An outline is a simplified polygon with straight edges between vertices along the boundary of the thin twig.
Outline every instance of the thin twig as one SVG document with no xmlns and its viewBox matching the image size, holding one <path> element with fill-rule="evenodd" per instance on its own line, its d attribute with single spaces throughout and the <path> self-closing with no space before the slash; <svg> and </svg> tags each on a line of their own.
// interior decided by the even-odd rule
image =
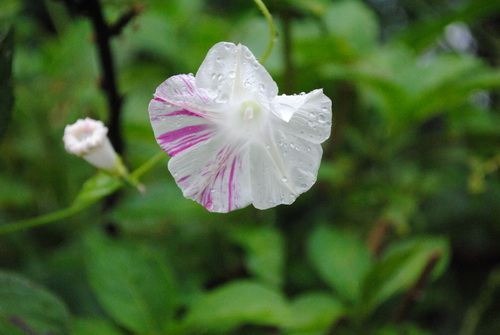
<svg viewBox="0 0 500 335">
<path fill-rule="evenodd" d="M 435 267 L 438 263 L 442 255 L 440 251 L 435 251 L 430 255 L 426 265 L 423 270 L 420 276 L 411 289 L 407 293 L 403 302 L 400 307 L 396 312 L 391 320 L 395 323 L 402 321 L 409 313 L 413 308 L 416 302 L 420 300 L 423 294 L 426 285 L 429 280 L 432 273 Z"/>
<path fill-rule="evenodd" d="M 374 226 L 371 230 L 369 234 L 367 243 L 371 254 L 376 257 L 381 253 L 385 244 L 387 235 L 392 229 L 392 225 L 387 221 L 381 220 L 376 222 Z"/>
<path fill-rule="evenodd" d="M 111 36 L 115 36 L 120 34 L 125 26 L 136 16 L 141 12 L 142 12 L 144 8 L 143 4 L 138 3 L 134 5 L 118 19 L 118 21 L 113 24 L 114 25 L 109 26 L 109 35 Z"/>
</svg>

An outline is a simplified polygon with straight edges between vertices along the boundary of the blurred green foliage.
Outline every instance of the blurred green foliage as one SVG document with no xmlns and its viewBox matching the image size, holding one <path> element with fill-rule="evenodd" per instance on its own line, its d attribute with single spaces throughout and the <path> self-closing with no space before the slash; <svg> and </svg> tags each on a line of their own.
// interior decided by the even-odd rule
<svg viewBox="0 0 500 335">
<path fill-rule="evenodd" d="M 2 0 L 0 8 L 0 226 L 69 208 L 71 216 L 47 225 L 0 236 L 0 334 L 285 334 L 296 335 L 337 334 L 485 334 L 497 334 L 500 327 L 500 267 L 500 73 L 499 2 L 487 0 L 445 1 L 267 0 L 279 32 L 275 48 L 265 65 L 286 94 L 321 88 L 333 100 L 334 124 L 331 138 L 326 142 L 317 184 L 292 205 L 261 212 L 250 207 L 224 215 L 209 213 L 194 202 L 184 199 L 166 168 L 166 158 L 141 178 L 147 189 L 145 195 L 94 169 L 82 160 L 65 153 L 61 139 L 65 125 L 86 116 L 109 121 L 92 24 L 79 8 L 79 0 L 52 1 Z M 245 44 L 258 56 L 265 52 L 269 27 L 252 1 L 158 0 L 102 1 L 106 21 L 113 23 L 135 6 L 142 9 L 112 41 L 119 90 L 123 97 L 124 159 L 132 171 L 159 152 L 149 124 L 147 106 L 157 85 L 173 74 L 196 72 L 210 47 L 221 40 Z M 120 189 L 117 196 L 100 199 Z"/>
</svg>

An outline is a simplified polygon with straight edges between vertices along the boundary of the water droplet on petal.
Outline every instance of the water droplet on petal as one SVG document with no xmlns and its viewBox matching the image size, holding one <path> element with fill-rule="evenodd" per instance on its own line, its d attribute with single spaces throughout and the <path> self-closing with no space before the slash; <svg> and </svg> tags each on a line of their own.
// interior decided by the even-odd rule
<svg viewBox="0 0 500 335">
<path fill-rule="evenodd" d="M 219 95 L 215 100 L 215 102 L 223 104 L 227 103 L 229 101 L 229 97 L 227 93 L 223 93 Z"/>
<path fill-rule="evenodd" d="M 305 92 L 301 92 L 300 95 L 302 96 L 306 94 Z"/>
<path fill-rule="evenodd" d="M 322 107 L 322 111 L 325 112 L 329 111 L 328 110 L 328 108 L 326 107 Z"/>
<path fill-rule="evenodd" d="M 244 83 L 244 87 L 249 88 L 253 85 L 248 81 L 245 81 Z"/>
<path fill-rule="evenodd" d="M 321 123 L 325 123 L 326 121 L 325 115 L 323 114 L 319 114 L 318 117 L 318 121 Z"/>
<path fill-rule="evenodd" d="M 213 209 L 213 206 L 212 202 L 208 202 L 205 204 L 205 208 L 210 211 Z"/>
<path fill-rule="evenodd" d="M 217 62 L 219 62 L 223 59 L 219 56 L 217 56 L 216 59 Z"/>
<path fill-rule="evenodd" d="M 224 77 L 222 74 L 218 74 L 217 76 L 217 80 L 220 81 L 221 81 L 225 78 Z"/>
<path fill-rule="evenodd" d="M 228 77 L 232 79 L 236 77 L 236 73 L 235 71 L 231 71 L 228 73 Z"/>
<path fill-rule="evenodd" d="M 310 112 L 309 115 L 311 117 L 315 117 L 316 113 L 315 115 L 315 112 Z"/>
<path fill-rule="evenodd" d="M 216 73 L 212 73 L 211 78 L 211 79 L 215 81 L 217 77 L 217 74 Z"/>
<path fill-rule="evenodd" d="M 285 183 L 288 182 L 288 178 L 286 177 L 284 177 L 280 180 L 283 180 L 281 181 Z"/>
<path fill-rule="evenodd" d="M 252 52 L 251 54 L 250 50 L 246 50 L 245 53 L 245 57 L 250 58 L 252 58 Z"/>
<path fill-rule="evenodd" d="M 259 83 L 258 88 L 260 91 L 264 91 L 265 89 L 265 85 L 264 84 L 260 84 Z"/>
<path fill-rule="evenodd" d="M 269 150 L 270 149 L 270 145 L 266 145 L 266 149 Z"/>
<path fill-rule="evenodd" d="M 210 190 L 211 193 L 214 193 L 215 191 L 214 187 L 213 189 L 212 187 Z"/>
<path fill-rule="evenodd" d="M 309 127 L 313 127 L 313 122 L 312 121 L 308 121 L 307 123 Z"/>
</svg>

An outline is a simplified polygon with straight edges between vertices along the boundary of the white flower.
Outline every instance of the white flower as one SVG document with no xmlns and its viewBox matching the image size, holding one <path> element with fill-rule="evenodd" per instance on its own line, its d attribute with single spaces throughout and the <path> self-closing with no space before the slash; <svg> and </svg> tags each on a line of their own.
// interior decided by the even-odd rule
<svg viewBox="0 0 500 335">
<path fill-rule="evenodd" d="M 307 94 L 278 96 L 278 87 L 269 74 L 246 46 L 222 42 L 212 47 L 195 76 L 191 74 L 170 77 L 158 87 L 149 105 L 149 114 L 156 139 L 161 148 L 172 157 L 168 164 L 169 169 L 186 198 L 193 199 L 212 212 L 227 212 L 253 204 L 256 208 L 265 209 L 281 204 L 290 204 L 302 193 L 310 189 L 315 182 L 322 154 L 321 143 L 329 137 L 331 126 L 331 101 L 319 88 Z"/>
<path fill-rule="evenodd" d="M 117 172 L 121 164 L 115 151 L 107 136 L 108 129 L 101 121 L 97 121 L 89 118 L 77 120 L 74 124 L 65 126 L 63 141 L 67 152 L 74 154 L 83 158 L 88 162 L 100 169 L 112 172 Z"/>
</svg>

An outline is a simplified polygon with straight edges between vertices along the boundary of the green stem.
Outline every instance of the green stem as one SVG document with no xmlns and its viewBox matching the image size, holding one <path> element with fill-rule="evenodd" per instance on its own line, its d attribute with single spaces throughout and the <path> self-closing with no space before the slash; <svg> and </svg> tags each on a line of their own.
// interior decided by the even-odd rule
<svg viewBox="0 0 500 335">
<path fill-rule="evenodd" d="M 0 225 L 0 235 L 33 227 L 64 219 L 76 214 L 109 194 L 104 194 L 99 198 L 93 199 L 93 201 L 81 202 L 76 203 L 67 208 L 33 218 L 23 220 L 8 224 Z M 129 177 L 135 183 L 128 183 L 138 187 L 138 180 L 141 176 L 152 168 L 166 156 L 163 152 L 161 152 L 154 156 L 130 174 Z M 125 183 L 121 184 L 125 186 Z"/>
<path fill-rule="evenodd" d="M 254 0 L 254 1 L 261 11 L 265 17 L 269 25 L 270 29 L 270 39 L 267 50 L 266 51 L 262 58 L 260 59 L 260 63 L 263 64 L 270 54 L 274 46 L 274 44 L 276 37 L 276 31 L 272 17 L 269 11 L 266 6 L 262 0 Z"/>
</svg>

